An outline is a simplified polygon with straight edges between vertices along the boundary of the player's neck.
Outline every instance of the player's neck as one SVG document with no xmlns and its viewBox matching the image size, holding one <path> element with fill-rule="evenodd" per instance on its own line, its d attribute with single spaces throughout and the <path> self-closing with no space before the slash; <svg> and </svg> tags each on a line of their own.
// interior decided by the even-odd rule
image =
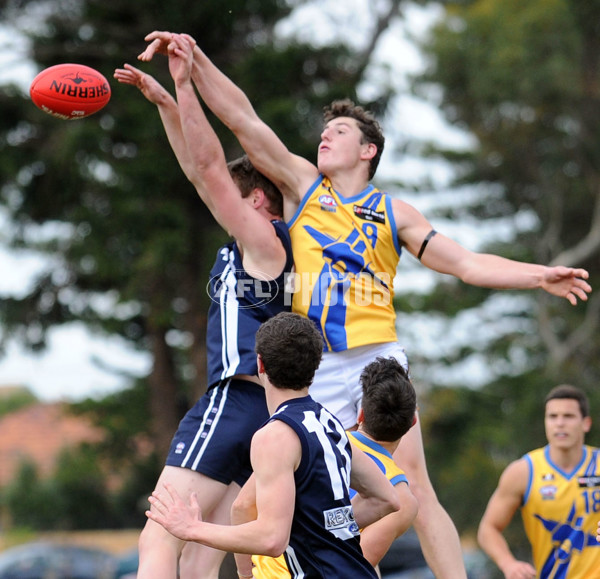
<svg viewBox="0 0 600 579">
<path fill-rule="evenodd" d="M 265 384 L 266 401 L 269 413 L 271 415 L 283 404 L 288 401 L 294 399 L 306 397 L 308 394 L 308 388 L 304 388 L 301 390 L 279 389 L 270 384 Z"/>
<path fill-rule="evenodd" d="M 553 463 L 560 467 L 563 471 L 570 472 L 580 463 L 583 456 L 583 444 L 566 448 L 561 448 L 556 446 L 550 445 L 550 457 Z"/>
<path fill-rule="evenodd" d="M 340 171 L 327 176 L 331 183 L 333 189 L 340 195 L 346 198 L 350 198 L 360 193 L 369 185 L 369 181 L 362 172 Z"/>
</svg>

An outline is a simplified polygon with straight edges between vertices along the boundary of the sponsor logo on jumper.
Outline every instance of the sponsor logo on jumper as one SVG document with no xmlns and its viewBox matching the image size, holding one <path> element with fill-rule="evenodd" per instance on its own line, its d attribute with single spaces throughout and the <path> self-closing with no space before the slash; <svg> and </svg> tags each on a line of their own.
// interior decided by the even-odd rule
<svg viewBox="0 0 600 579">
<path fill-rule="evenodd" d="M 578 477 L 578 484 L 580 488 L 584 488 L 600 486 L 600 475 L 595 475 L 591 476 L 584 476 Z"/>
<path fill-rule="evenodd" d="M 184 442 L 180 442 L 176 444 L 175 454 L 182 454 L 185 448 L 185 444 Z"/>
<path fill-rule="evenodd" d="M 360 218 L 368 221 L 380 223 L 385 223 L 385 216 L 384 212 L 379 212 L 367 207 L 357 205 L 353 205 L 353 210 L 355 215 Z"/>
<path fill-rule="evenodd" d="M 351 506 L 344 506 L 324 511 L 324 516 L 325 528 L 330 531 L 333 531 L 339 529 L 351 529 L 357 526 L 354 517 L 353 511 Z"/>
<path fill-rule="evenodd" d="M 541 480 L 544 481 L 550 481 L 555 479 L 553 478 L 555 478 L 553 473 L 547 473 L 543 475 L 542 474 Z"/>
</svg>

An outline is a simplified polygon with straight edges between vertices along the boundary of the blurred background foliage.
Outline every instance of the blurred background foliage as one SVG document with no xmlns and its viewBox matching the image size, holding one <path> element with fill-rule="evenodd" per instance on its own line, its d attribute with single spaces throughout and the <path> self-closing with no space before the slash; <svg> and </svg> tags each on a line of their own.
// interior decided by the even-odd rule
<svg viewBox="0 0 600 579">
<path fill-rule="evenodd" d="M 73 411 L 90 415 L 108 433 L 103 444 L 63 458 L 52 482 L 37 481 L 30 465 L 23 465 L 22 479 L 2 491 L 3 503 L 23 509 L 23 493 L 78 498 L 64 505 L 65 520 L 48 520 L 43 509 L 17 518 L 33 526 L 142 525 L 140 501 L 151 490 L 179 418 L 205 389 L 206 280 L 216 249 L 226 239 L 178 168 L 153 107 L 135 89 L 112 82 L 113 98 L 105 109 L 84 122 L 61 122 L 39 111 L 15 85 L 0 85 L 0 202 L 14 225 L 8 242 L 14 249 L 31 248 L 46 253 L 52 265 L 25 296 L 5 296 L 0 305 L 1 343 L 16 339 L 35 351 L 44 350 L 49 328 L 79 320 L 101 335 L 118 335 L 153 358 L 150 373 L 116 394 L 73 404 Z M 394 195 L 430 200 L 427 216 L 443 232 L 476 225 L 484 232 L 510 225 L 480 248 L 512 259 L 586 267 L 596 288 L 600 271 L 600 148 L 599 3 L 579 0 L 464 0 L 436 3 L 441 18 L 420 46 L 428 64 L 424 72 L 413 76 L 407 91 L 437 107 L 448 124 L 468 134 L 473 146 L 457 148 L 403 137 L 400 128 L 385 124 L 397 93 L 389 82 L 373 86 L 361 103 L 378 112 L 388 135 L 399 132 L 386 155 L 409 155 L 453 168 L 454 181 L 438 191 L 432 179 L 412 186 L 392 177 L 378 182 Z M 399 336 L 406 343 L 415 383 L 421 388 L 420 406 L 430 473 L 440 497 L 462 534 L 472 535 L 503 467 L 526 451 L 544 444 L 542 398 L 556 383 L 571 382 L 586 390 L 595 409 L 600 408 L 598 327 L 600 300 L 595 296 L 576 307 L 540 292 L 490 292 L 437 275 L 429 289 L 402 290 L 404 276 L 414 275 L 416 265 L 408 257 L 400 268 L 397 300 Z M 114 68 L 136 61 L 148 32 L 157 29 L 189 32 L 211 58 L 245 90 L 261 116 L 293 151 L 314 160 L 323 106 L 338 97 L 358 98 L 373 62 L 378 40 L 400 19 L 409 3 L 396 0 L 368 4 L 373 23 L 361 48 L 343 38 L 325 45 L 276 36 L 276 25 L 307 2 L 276 0 L 186 1 L 167 4 L 151 0 L 7 0 L 0 9 L 1 19 L 27 34 L 38 69 L 68 60 L 92 66 L 111 79 Z M 120 490 L 108 490 L 100 474 L 118 467 L 128 473 Z M 237 142 L 218 122 L 214 122 L 229 159 L 241 154 Z M 164 56 L 142 67 L 170 87 Z M 150 437 L 154 454 L 136 456 L 140 434 Z M 94 522 L 77 510 L 77 500 L 96 505 Z M 600 442 L 593 429 L 588 442 Z"/>
</svg>

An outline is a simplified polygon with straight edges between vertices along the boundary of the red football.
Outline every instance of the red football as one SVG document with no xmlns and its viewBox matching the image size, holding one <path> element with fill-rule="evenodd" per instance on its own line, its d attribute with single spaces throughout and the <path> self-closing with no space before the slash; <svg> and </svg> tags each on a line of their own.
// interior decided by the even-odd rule
<svg viewBox="0 0 600 579">
<path fill-rule="evenodd" d="M 49 67 L 40 72 L 34 79 L 30 87 L 30 96 L 35 105 L 48 114 L 66 120 L 78 119 L 86 117 L 102 109 L 110 101 L 111 91 L 110 86 L 106 78 L 96 70 L 87 66 L 79 64 L 66 63 Z"/>
</svg>

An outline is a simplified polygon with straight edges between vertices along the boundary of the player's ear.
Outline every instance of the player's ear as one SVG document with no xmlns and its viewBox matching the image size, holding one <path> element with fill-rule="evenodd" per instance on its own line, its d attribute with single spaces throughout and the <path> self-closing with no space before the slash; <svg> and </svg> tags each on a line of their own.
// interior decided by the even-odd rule
<svg viewBox="0 0 600 579">
<path fill-rule="evenodd" d="M 417 422 L 417 414 L 415 411 L 411 425 L 412 428 Z"/>
<path fill-rule="evenodd" d="M 258 375 L 263 374 L 265 373 L 264 364 L 260 355 L 261 354 L 257 354 L 257 359 Z"/>
<path fill-rule="evenodd" d="M 583 428 L 585 433 L 587 433 L 590 431 L 592 424 L 592 418 L 589 416 L 588 416 L 583 419 Z"/>
<path fill-rule="evenodd" d="M 257 187 L 252 190 L 251 194 L 252 201 L 252 205 L 254 209 L 258 209 L 265 204 L 265 194 L 262 189 Z"/>
<path fill-rule="evenodd" d="M 357 424 L 359 425 L 363 423 L 364 421 L 364 411 L 362 407 L 359 410 L 357 420 Z"/>
<path fill-rule="evenodd" d="M 363 152 L 361 156 L 364 159 L 370 160 L 376 156 L 377 152 L 377 146 L 373 143 L 364 143 L 363 146 Z"/>
</svg>

